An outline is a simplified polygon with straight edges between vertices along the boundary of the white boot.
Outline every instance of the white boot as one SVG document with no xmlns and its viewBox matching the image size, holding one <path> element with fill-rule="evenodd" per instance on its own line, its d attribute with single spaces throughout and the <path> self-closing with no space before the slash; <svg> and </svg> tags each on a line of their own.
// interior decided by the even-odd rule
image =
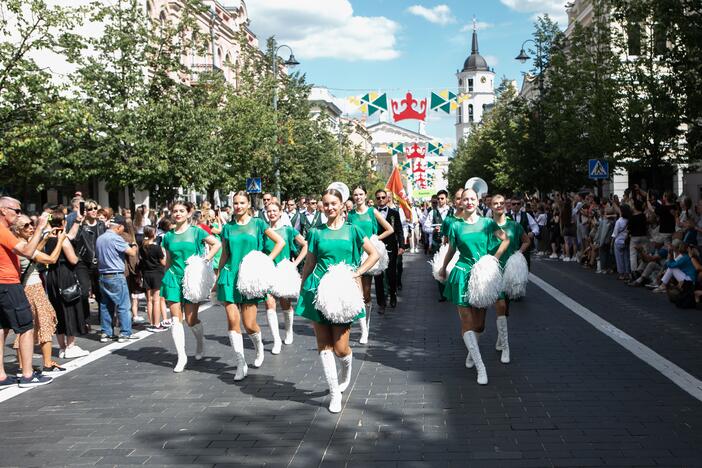
<svg viewBox="0 0 702 468">
<path fill-rule="evenodd" d="M 253 343 L 256 354 L 253 366 L 259 368 L 263 362 L 265 357 L 264 352 L 264 348 L 261 333 L 257 332 L 252 334 L 248 334 Z"/>
<path fill-rule="evenodd" d="M 285 333 L 284 344 L 289 345 L 293 343 L 294 336 L 293 329 L 293 325 L 294 311 L 292 307 L 288 310 L 284 311 L 285 327 Z"/>
<path fill-rule="evenodd" d="M 351 377 L 353 355 L 352 352 L 346 356 L 340 357 L 339 360 L 341 364 L 341 367 L 338 380 L 339 382 L 339 391 L 343 393 L 348 387 L 350 383 Z"/>
<path fill-rule="evenodd" d="M 202 322 L 198 322 L 195 326 L 190 327 L 196 339 L 196 349 L 195 360 L 201 360 L 203 356 L 204 342 L 204 331 Z"/>
<path fill-rule="evenodd" d="M 361 336 L 359 340 L 359 344 L 367 344 L 369 336 L 369 325 L 372 306 L 372 302 L 370 302 L 365 304 L 366 317 L 359 320 L 359 322 L 361 329 Z"/>
<path fill-rule="evenodd" d="M 275 355 L 280 354 L 282 346 L 279 330 L 279 326 L 276 309 L 268 309 L 267 312 L 267 318 L 269 326 L 271 330 L 274 342 L 271 352 Z"/>
<path fill-rule="evenodd" d="M 467 351 L 467 355 L 465 363 L 466 368 L 472 368 L 476 365 L 475 364 L 471 355 L 470 350 L 467 345 L 467 342 L 466 345 Z M 480 338 L 480 333 L 476 333 L 476 340 Z"/>
<path fill-rule="evenodd" d="M 485 385 L 488 383 L 488 379 L 485 367 L 481 357 L 478 345 L 477 334 L 472 331 L 464 332 L 463 338 L 465 343 L 468 348 L 476 367 L 477 373 L 477 383 L 481 385 Z"/>
<path fill-rule="evenodd" d="M 178 359 L 173 371 L 179 373 L 183 371 L 188 359 L 185 350 L 185 336 L 183 324 L 177 317 L 173 317 L 172 320 L 171 333 L 177 353 Z"/>
<path fill-rule="evenodd" d="M 496 326 L 498 331 L 497 338 L 495 346 L 495 350 L 498 351 L 502 351 L 504 346 L 502 341 L 502 337 L 499 332 L 499 322 L 500 317 L 496 317 Z"/>
<path fill-rule="evenodd" d="M 247 376 L 248 368 L 245 360 L 244 353 L 243 338 L 241 334 L 235 331 L 230 331 L 228 333 L 230 341 L 234 354 L 234 361 L 237 367 L 237 370 L 234 377 L 235 382 L 242 380 Z"/>
<path fill-rule="evenodd" d="M 501 352 L 502 350 L 501 358 L 501 362 L 505 364 L 510 363 L 510 353 L 508 339 L 508 335 L 507 316 L 499 316 L 496 321 L 497 325 L 499 340 L 502 345 Z"/>
<path fill-rule="evenodd" d="M 334 353 L 330 350 L 324 350 L 319 353 L 322 364 L 325 377 L 329 388 L 330 398 L 329 411 L 332 413 L 339 413 L 342 408 L 342 395 L 339 387 Z"/>
</svg>

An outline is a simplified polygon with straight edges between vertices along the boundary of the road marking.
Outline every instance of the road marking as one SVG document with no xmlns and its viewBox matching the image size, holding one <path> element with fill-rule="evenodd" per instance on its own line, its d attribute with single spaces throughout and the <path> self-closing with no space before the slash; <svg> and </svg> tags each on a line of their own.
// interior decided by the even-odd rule
<svg viewBox="0 0 702 468">
<path fill-rule="evenodd" d="M 67 371 L 59 373 L 51 373 L 47 374 L 55 380 L 64 376 L 86 365 L 111 354 L 117 350 L 121 349 L 138 342 L 147 337 L 156 334 L 143 330 L 133 334 L 139 339 L 121 343 L 117 342 L 110 344 L 90 353 L 89 355 L 75 359 L 61 366 Z M 19 395 L 36 388 L 41 388 L 46 386 L 27 388 L 22 388 L 16 386 L 7 388 L 4 390 L 0 391 L 0 403 L 4 402 Z M 210 302 L 202 305 L 199 310 L 200 313 L 214 306 Z"/>
<path fill-rule="evenodd" d="M 671 361 L 665 358 L 623 331 L 605 320 L 531 272 L 528 279 L 567 308 L 640 359 L 658 371 L 682 389 L 698 400 L 702 401 L 702 381 L 687 372 Z"/>
</svg>

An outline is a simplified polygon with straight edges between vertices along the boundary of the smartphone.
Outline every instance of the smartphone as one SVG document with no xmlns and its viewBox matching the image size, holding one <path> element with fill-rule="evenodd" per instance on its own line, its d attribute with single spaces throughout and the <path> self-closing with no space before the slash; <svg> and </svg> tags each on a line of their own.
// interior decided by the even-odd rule
<svg viewBox="0 0 702 468">
<path fill-rule="evenodd" d="M 85 210 L 85 201 L 80 201 L 79 206 L 79 211 L 82 217 L 83 216 L 84 216 L 86 211 Z"/>
</svg>

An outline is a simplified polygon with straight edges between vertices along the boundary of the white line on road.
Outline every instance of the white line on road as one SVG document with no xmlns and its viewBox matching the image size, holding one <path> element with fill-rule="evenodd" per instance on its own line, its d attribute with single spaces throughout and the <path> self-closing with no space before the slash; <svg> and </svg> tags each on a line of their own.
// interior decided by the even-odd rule
<svg viewBox="0 0 702 468">
<path fill-rule="evenodd" d="M 657 353 L 620 329 L 605 320 L 531 272 L 528 279 L 567 308 L 640 359 L 658 371 L 682 389 L 698 400 L 702 401 L 702 382 L 672 362 Z"/>
<path fill-rule="evenodd" d="M 87 356 L 73 360 L 68 363 L 61 365 L 67 370 L 64 372 L 46 374 L 56 379 L 64 376 L 86 365 L 106 356 L 111 354 L 117 350 L 124 348 L 145 338 L 154 334 L 148 331 L 144 330 L 133 334 L 139 339 L 121 343 L 117 342 L 110 344 L 92 352 Z M 0 391 L 0 403 L 4 402 L 28 391 L 40 387 L 24 388 L 17 386 Z M 200 306 L 199 313 L 200 313 L 212 307 L 213 303 L 207 303 Z"/>
</svg>

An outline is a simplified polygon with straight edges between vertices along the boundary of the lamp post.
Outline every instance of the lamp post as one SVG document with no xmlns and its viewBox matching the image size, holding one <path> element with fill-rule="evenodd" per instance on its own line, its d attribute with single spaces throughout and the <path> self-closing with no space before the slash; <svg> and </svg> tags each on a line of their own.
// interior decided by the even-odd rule
<svg viewBox="0 0 702 468">
<path fill-rule="evenodd" d="M 531 58 L 525 51 L 524 47 L 527 43 L 531 42 L 536 46 L 537 50 L 537 63 L 539 70 L 539 89 L 540 93 L 543 93 L 543 61 L 541 55 L 541 43 L 537 42 L 532 39 L 526 39 L 523 43 L 520 49 L 519 55 L 514 58 L 520 62 L 520 63 L 524 63 Z"/>
<path fill-rule="evenodd" d="M 280 186 L 280 164 L 277 149 L 278 140 L 277 127 L 277 103 L 278 99 L 277 92 L 277 80 L 278 74 L 277 65 L 278 51 L 283 48 L 287 48 L 290 52 L 289 58 L 282 63 L 286 66 L 293 67 L 300 64 L 295 58 L 292 50 L 288 45 L 283 44 L 274 49 L 272 61 L 273 85 L 273 108 L 274 116 L 275 136 L 274 157 L 274 177 L 275 193 L 278 200 L 281 201 Z"/>
</svg>

